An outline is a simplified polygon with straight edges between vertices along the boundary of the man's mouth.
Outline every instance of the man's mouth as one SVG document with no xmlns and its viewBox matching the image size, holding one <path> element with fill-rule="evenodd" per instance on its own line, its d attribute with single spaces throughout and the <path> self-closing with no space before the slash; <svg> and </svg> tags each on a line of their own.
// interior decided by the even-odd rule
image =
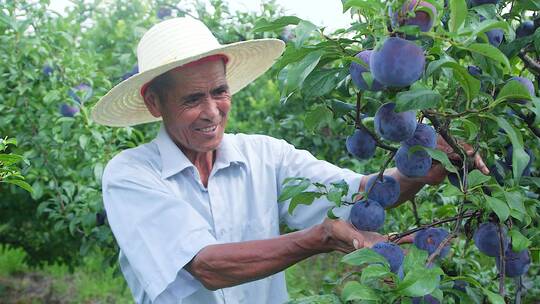
<svg viewBox="0 0 540 304">
<path fill-rule="evenodd" d="M 211 133 L 215 131 L 218 125 L 213 125 L 211 126 L 210 126 L 202 128 L 196 128 L 195 130 L 206 133 Z"/>
</svg>

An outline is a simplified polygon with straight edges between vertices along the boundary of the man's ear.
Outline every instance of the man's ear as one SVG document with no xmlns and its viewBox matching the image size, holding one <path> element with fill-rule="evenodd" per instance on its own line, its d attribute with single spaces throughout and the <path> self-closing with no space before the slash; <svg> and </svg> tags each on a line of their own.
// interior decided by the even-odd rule
<svg viewBox="0 0 540 304">
<path fill-rule="evenodd" d="M 152 115 L 152 116 L 157 117 L 156 118 L 161 116 L 161 104 L 159 98 L 159 96 L 152 90 L 146 90 L 144 97 L 144 102 L 147 108 Z"/>
</svg>

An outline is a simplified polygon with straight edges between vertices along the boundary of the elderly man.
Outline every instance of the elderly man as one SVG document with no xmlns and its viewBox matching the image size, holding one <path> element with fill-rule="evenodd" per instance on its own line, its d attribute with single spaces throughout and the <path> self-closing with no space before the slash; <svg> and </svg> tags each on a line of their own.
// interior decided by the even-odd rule
<svg viewBox="0 0 540 304">
<path fill-rule="evenodd" d="M 364 190 L 366 179 L 361 175 L 317 159 L 306 151 L 298 150 L 284 141 L 261 135 L 224 134 L 228 113 L 232 106 L 231 96 L 266 71 L 281 54 L 285 45 L 279 40 L 265 39 L 220 45 L 203 23 L 190 18 L 173 18 L 155 25 L 141 39 L 137 50 L 140 73 L 119 84 L 103 97 L 93 110 L 93 119 L 99 123 L 112 126 L 128 126 L 162 119 L 161 129 L 156 139 L 149 143 L 121 152 L 108 163 L 103 178 L 103 197 L 110 225 L 120 248 L 120 266 L 137 303 L 282 303 L 288 299 L 283 270 L 297 262 L 316 254 L 334 251 L 348 252 L 388 239 L 376 233 L 359 231 L 346 221 L 324 219 L 329 202 L 320 200 L 309 206 L 299 206 L 291 216 L 287 212 L 287 205 L 277 203 L 283 180 L 289 177 L 304 177 L 326 184 L 344 179 L 352 187 L 349 194 Z M 395 170 L 388 170 L 401 184 L 401 202 L 412 196 L 425 184 L 441 182 L 445 175 L 443 168 L 435 165 L 425 179 L 410 179 L 402 176 Z M 279 236 L 279 221 L 303 230 Z"/>
</svg>

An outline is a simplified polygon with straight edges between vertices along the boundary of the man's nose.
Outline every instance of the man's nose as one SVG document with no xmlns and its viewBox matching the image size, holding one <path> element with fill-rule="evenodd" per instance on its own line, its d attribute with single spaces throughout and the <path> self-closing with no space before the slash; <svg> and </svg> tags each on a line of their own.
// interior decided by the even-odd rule
<svg viewBox="0 0 540 304">
<path fill-rule="evenodd" d="M 201 113 L 203 118 L 212 119 L 216 118 L 220 115 L 220 111 L 218 105 L 219 105 L 219 101 L 211 97 L 209 97 L 204 103 L 203 108 Z"/>
</svg>

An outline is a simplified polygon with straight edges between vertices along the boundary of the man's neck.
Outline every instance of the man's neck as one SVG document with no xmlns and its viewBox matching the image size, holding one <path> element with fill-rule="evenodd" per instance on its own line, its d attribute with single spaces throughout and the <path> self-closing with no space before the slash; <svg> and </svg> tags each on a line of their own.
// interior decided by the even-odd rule
<svg viewBox="0 0 540 304">
<path fill-rule="evenodd" d="M 184 150 L 186 149 L 180 148 L 184 153 L 188 159 L 196 168 L 198 172 L 202 182 L 205 187 L 207 187 L 208 183 L 209 176 L 212 170 L 215 158 L 216 151 L 203 152 L 189 151 Z"/>
</svg>

